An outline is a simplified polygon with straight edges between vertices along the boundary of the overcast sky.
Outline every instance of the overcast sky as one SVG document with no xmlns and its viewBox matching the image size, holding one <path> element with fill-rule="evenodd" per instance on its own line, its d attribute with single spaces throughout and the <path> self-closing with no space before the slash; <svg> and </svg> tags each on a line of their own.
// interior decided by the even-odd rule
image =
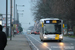
<svg viewBox="0 0 75 50">
<path fill-rule="evenodd" d="M 31 0 L 16 0 L 16 4 L 19 5 L 26 5 L 23 7 L 18 6 L 17 9 L 20 10 L 24 10 L 24 12 L 18 11 L 20 13 L 23 13 L 23 17 L 21 14 L 19 14 L 19 18 L 21 24 L 22 22 L 22 27 L 25 28 L 29 28 L 27 27 L 32 26 L 34 25 L 34 21 L 33 18 L 34 18 L 31 11 L 32 6 L 31 8 L 32 3 L 31 5 Z M 0 13 L 2 14 L 6 14 L 6 0 L 0 0 Z M 8 14 L 10 14 L 10 0 L 8 0 Z M 12 12 L 14 13 L 14 11 Z M 14 16 L 14 14 L 12 15 Z M 13 1 L 14 1 L 15 0 L 13 0 Z M 14 9 L 14 6 L 13 7 Z M 30 22 L 30 25 L 29 24 Z"/>
</svg>

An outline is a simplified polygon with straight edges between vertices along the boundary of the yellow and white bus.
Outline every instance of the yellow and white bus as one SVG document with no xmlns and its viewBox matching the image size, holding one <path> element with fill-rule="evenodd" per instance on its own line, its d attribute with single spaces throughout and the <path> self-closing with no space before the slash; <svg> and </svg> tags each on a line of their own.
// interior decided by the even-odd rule
<svg viewBox="0 0 75 50">
<path fill-rule="evenodd" d="M 57 18 L 46 18 L 44 19 L 40 19 L 39 26 L 40 24 L 40 37 L 41 41 L 48 40 L 57 40 L 61 42 L 63 39 L 63 20 L 61 20 Z"/>
</svg>

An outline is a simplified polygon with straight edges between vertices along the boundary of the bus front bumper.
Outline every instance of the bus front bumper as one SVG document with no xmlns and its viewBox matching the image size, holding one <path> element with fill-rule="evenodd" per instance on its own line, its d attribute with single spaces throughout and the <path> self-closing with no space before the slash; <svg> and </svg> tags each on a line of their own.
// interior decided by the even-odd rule
<svg viewBox="0 0 75 50">
<path fill-rule="evenodd" d="M 56 39 L 54 38 L 50 38 L 44 37 L 43 40 L 63 40 L 63 38 Z"/>
</svg>

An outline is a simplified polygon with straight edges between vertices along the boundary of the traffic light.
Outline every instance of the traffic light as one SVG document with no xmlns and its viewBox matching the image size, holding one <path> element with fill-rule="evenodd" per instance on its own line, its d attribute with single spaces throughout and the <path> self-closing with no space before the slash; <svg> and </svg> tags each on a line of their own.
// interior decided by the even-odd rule
<svg viewBox="0 0 75 50">
<path fill-rule="evenodd" d="M 30 23 L 29 22 L 29 24 L 30 24 Z"/>
</svg>

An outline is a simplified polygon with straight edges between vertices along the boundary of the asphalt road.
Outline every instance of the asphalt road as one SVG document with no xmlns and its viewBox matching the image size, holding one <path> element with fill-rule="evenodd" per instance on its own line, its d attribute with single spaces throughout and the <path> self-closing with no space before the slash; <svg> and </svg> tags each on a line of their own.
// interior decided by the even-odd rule
<svg viewBox="0 0 75 50">
<path fill-rule="evenodd" d="M 34 50 L 75 50 L 75 39 L 67 37 L 64 37 L 64 38 L 62 42 L 54 41 L 49 41 L 41 42 L 40 37 L 39 39 L 39 35 L 29 34 L 25 33 L 26 36 L 29 41 L 30 41 L 31 45 L 31 46 L 33 49 Z M 34 48 L 35 48 L 36 49 L 34 49 Z"/>
</svg>

